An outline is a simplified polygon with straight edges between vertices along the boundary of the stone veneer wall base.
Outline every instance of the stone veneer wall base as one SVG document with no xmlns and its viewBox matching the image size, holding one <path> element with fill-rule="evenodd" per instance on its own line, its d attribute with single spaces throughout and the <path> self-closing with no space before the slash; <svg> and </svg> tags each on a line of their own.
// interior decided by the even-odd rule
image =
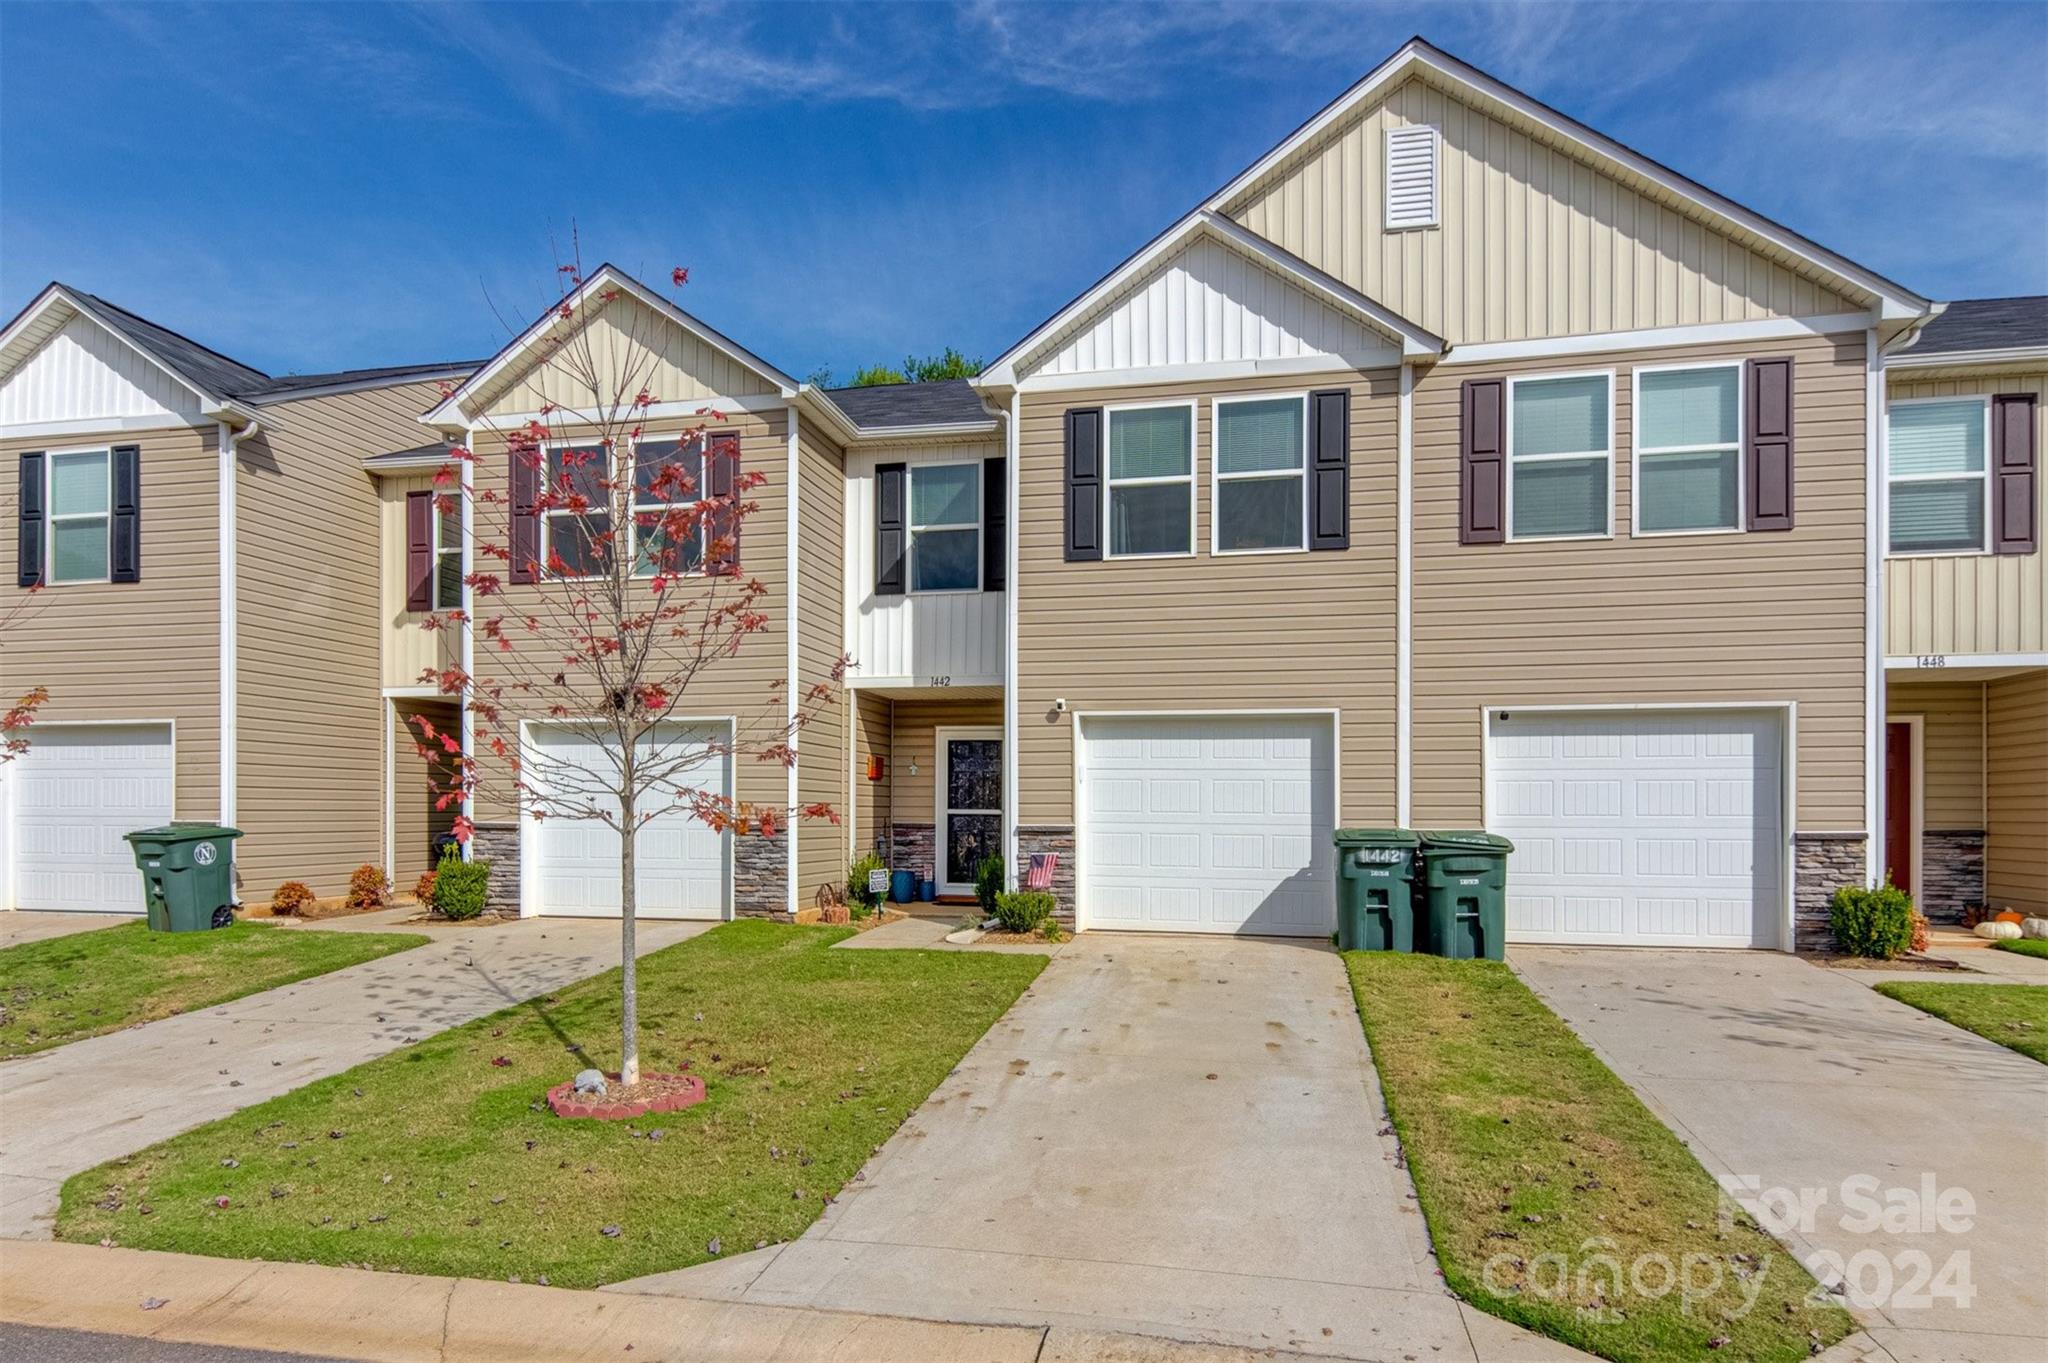
<svg viewBox="0 0 2048 1363">
<path fill-rule="evenodd" d="M 520 837 L 518 824 L 514 821 L 485 822 L 477 821 L 473 829 L 470 852 L 472 858 L 487 861 L 490 867 L 486 896 L 486 911 L 501 917 L 518 917 L 520 912 Z"/>
<path fill-rule="evenodd" d="M 754 832 L 732 835 L 735 917 L 791 921 L 788 900 L 788 831 L 782 828 L 773 837 Z"/>
<path fill-rule="evenodd" d="M 1921 843 L 1921 895 L 1918 907 L 1930 921 L 1961 923 L 1966 908 L 1985 904 L 1985 831 L 1976 829 L 1923 831 Z"/>
<path fill-rule="evenodd" d="M 1077 861 L 1075 829 L 1074 825 L 1020 825 L 1016 830 L 1019 861 L 1016 878 L 1020 887 L 1031 855 L 1041 853 L 1057 853 L 1059 860 L 1054 876 L 1053 889 L 1057 904 L 1055 915 L 1064 929 L 1075 930 L 1077 897 Z"/>
<path fill-rule="evenodd" d="M 1863 834 L 1796 833 L 1794 837 L 1795 850 L 1794 917 L 1794 948 L 1801 952 L 1832 952 L 1839 949 L 1830 926 L 1830 905 L 1835 889 L 1844 884 L 1864 885 L 1866 872 L 1866 838 Z"/>
<path fill-rule="evenodd" d="M 935 826 L 931 823 L 901 822 L 890 825 L 887 859 L 890 871 L 906 870 L 919 877 L 935 875 Z"/>
</svg>

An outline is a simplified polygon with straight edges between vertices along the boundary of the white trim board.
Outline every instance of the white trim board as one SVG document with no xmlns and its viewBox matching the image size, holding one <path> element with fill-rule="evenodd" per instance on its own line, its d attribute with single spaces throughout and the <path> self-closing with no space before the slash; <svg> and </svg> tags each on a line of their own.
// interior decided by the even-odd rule
<svg viewBox="0 0 2048 1363">
<path fill-rule="evenodd" d="M 1618 351 L 1726 343 L 1746 343 L 1843 334 L 1867 330 L 1871 321 L 1869 313 L 1839 314 L 1674 326 L 1546 338 L 1469 344 L 1451 347 L 1438 363 L 1445 367 L 1586 355 Z"/>
<path fill-rule="evenodd" d="M 1227 382 L 1276 376 L 1331 374 L 1388 370 L 1403 362 L 1398 350 L 1389 349 L 1349 354 L 1316 354 L 1275 359 L 1218 361 L 1091 371 L 1027 378 L 1015 386 L 1022 392 L 1054 392 L 1186 382 Z"/>
<path fill-rule="evenodd" d="M 1905 655 L 1887 655 L 1883 662 L 1887 671 L 1929 672 L 1928 680 L 1937 680 L 1942 670 L 1949 668 L 2001 668 L 2024 669 L 2048 666 L 2048 652 L 2008 652 L 2004 653 L 1972 653 Z M 1933 667 L 1923 662 L 1922 658 L 1938 658 L 1942 661 Z"/>
</svg>

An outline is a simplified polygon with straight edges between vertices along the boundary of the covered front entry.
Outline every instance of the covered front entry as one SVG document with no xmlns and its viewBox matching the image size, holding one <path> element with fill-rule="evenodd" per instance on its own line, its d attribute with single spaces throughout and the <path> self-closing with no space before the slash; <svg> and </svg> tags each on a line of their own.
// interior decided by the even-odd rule
<svg viewBox="0 0 2048 1363">
<path fill-rule="evenodd" d="M 937 728 L 934 798 L 938 892 L 952 897 L 974 894 L 976 873 L 983 860 L 1002 852 L 1002 748 L 1000 727 Z"/>
<path fill-rule="evenodd" d="M 12 787 L 0 816 L 11 815 L 11 827 L 0 828 L 0 858 L 11 858 L 11 867 L 0 861 L 0 873 L 11 871 L 14 909 L 138 913 L 144 905 L 141 879 L 124 833 L 169 822 L 173 818 L 175 742 L 170 723 L 38 724 L 31 745 L 5 775 Z"/>
<path fill-rule="evenodd" d="M 1078 919 L 1082 928 L 1321 937 L 1333 931 L 1335 915 L 1333 831 L 1336 806 L 1335 718 L 1328 714 L 1196 714 L 1169 716 L 1094 714 L 1078 720 L 1077 805 L 1081 812 Z"/>
</svg>

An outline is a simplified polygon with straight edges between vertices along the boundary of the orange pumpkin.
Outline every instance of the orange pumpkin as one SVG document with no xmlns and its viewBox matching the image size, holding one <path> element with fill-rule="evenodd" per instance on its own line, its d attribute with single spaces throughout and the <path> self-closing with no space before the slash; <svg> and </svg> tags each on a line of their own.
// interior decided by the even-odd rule
<svg viewBox="0 0 2048 1363">
<path fill-rule="evenodd" d="M 2016 911 L 2007 910 L 1996 914 L 1993 921 L 2020 924 L 2024 922 L 2024 916 Z"/>
</svg>

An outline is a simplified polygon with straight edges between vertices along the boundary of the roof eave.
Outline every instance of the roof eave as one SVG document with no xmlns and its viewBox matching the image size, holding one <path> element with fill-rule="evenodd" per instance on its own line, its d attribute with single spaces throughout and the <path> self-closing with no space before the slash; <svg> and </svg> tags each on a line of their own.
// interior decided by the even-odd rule
<svg viewBox="0 0 2048 1363">
<path fill-rule="evenodd" d="M 0 332 L 0 352 L 4 352 L 38 319 L 55 306 L 62 305 L 87 318 L 153 367 L 167 375 L 198 398 L 206 414 L 228 402 L 227 395 L 214 391 L 139 343 L 70 289 L 54 280 Z"/>
<path fill-rule="evenodd" d="M 2038 362 L 2048 363 L 2048 343 L 2024 346 L 1990 348 L 1974 350 L 1925 353 L 1912 349 L 1889 354 L 1884 359 L 1885 369 L 1912 368 L 1960 367 L 2024 364 Z"/>
</svg>

